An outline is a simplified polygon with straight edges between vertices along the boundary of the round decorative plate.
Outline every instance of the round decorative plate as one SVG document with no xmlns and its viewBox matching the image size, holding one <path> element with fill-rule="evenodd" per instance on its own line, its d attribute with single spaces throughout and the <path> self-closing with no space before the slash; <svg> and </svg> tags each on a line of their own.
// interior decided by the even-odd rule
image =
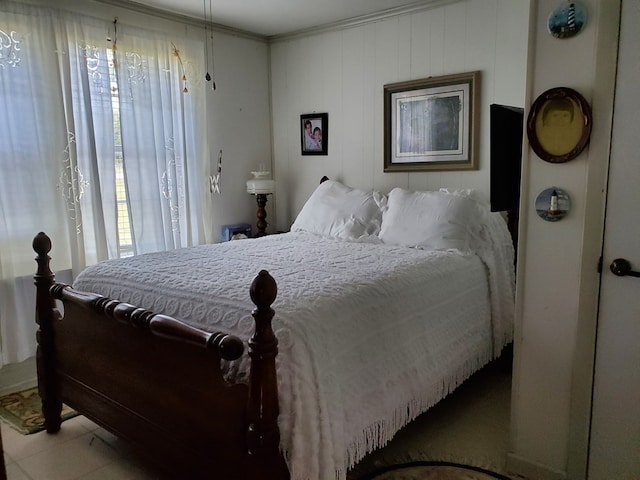
<svg viewBox="0 0 640 480">
<path fill-rule="evenodd" d="M 557 38 L 568 38 L 574 36 L 580 32 L 586 23 L 587 14 L 586 9 L 580 2 L 563 1 L 561 5 L 552 12 L 548 18 L 547 26 L 550 34 Z"/>
<path fill-rule="evenodd" d="M 571 201 L 569 195 L 563 190 L 556 187 L 550 187 L 541 192 L 536 199 L 535 204 L 536 212 L 544 221 L 555 222 L 561 220 L 569 213 L 571 206 Z"/>
</svg>

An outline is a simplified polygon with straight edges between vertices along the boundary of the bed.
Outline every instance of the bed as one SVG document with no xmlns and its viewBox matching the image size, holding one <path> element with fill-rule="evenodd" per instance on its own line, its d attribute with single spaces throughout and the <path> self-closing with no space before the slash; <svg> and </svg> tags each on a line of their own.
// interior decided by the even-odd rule
<svg viewBox="0 0 640 480">
<path fill-rule="evenodd" d="M 349 470 L 369 452 L 386 444 L 398 430 L 441 399 L 477 370 L 499 355 L 512 338 L 514 280 L 512 243 L 504 220 L 467 191 L 415 192 L 395 188 L 387 195 L 357 190 L 330 180 L 317 187 L 287 233 L 102 262 L 83 271 L 71 286 L 56 283 L 49 266 L 50 239 L 42 232 L 33 241 L 37 263 L 38 381 L 48 433 L 60 430 L 60 409 L 63 402 L 170 467 L 194 478 L 249 479 L 345 479 Z"/>
</svg>

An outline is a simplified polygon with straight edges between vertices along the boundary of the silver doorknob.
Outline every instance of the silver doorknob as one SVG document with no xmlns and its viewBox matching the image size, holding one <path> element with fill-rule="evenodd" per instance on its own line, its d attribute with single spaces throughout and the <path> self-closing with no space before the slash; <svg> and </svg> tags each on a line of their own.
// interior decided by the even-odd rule
<svg viewBox="0 0 640 480">
<path fill-rule="evenodd" d="M 640 272 L 633 271 L 630 262 L 625 259 L 620 258 L 613 260 L 610 266 L 610 270 L 617 276 L 627 276 L 640 277 Z"/>
</svg>

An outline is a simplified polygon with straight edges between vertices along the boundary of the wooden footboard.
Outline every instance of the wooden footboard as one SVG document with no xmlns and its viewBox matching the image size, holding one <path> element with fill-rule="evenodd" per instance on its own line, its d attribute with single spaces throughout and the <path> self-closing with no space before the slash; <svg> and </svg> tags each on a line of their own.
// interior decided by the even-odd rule
<svg viewBox="0 0 640 480">
<path fill-rule="evenodd" d="M 277 341 L 271 326 L 273 311 L 270 306 L 276 297 L 276 283 L 267 271 L 261 271 L 251 285 L 250 294 L 256 306 L 252 313 L 256 323 L 255 333 L 248 343 L 251 362 L 249 385 L 240 384 L 230 385 L 224 380 L 220 367 L 221 359 L 232 360 L 239 358 L 245 348 L 243 342 L 234 336 L 198 330 L 176 319 L 91 293 L 77 291 L 66 285 L 55 283 L 49 264 L 51 241 L 44 233 L 39 233 L 33 242 L 38 268 L 34 278 L 37 290 L 36 321 L 39 325 L 37 359 L 38 381 L 47 432 L 54 433 L 60 429 L 60 413 L 63 402 L 115 434 L 132 442 L 144 452 L 174 470 L 191 478 L 256 479 L 289 479 L 289 474 L 279 449 L 278 400 L 275 364 Z M 63 314 L 57 309 L 56 300 L 62 301 Z"/>
</svg>

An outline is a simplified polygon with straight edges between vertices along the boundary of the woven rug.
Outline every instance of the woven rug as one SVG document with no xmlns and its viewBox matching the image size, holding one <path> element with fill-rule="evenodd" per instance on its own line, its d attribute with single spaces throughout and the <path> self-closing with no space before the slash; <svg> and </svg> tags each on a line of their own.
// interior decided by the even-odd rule
<svg viewBox="0 0 640 480">
<path fill-rule="evenodd" d="M 417 461 L 408 463 L 388 466 L 364 476 L 361 480 L 511 480 L 509 477 L 477 467 L 447 462 L 425 461 Z"/>
<path fill-rule="evenodd" d="M 36 387 L 19 392 L 13 393 L 0 397 L 0 418 L 13 428 L 23 434 L 29 434 L 44 430 L 44 419 L 41 412 L 41 400 Z M 62 415 L 63 421 L 78 415 L 74 410 L 63 404 Z"/>
</svg>

